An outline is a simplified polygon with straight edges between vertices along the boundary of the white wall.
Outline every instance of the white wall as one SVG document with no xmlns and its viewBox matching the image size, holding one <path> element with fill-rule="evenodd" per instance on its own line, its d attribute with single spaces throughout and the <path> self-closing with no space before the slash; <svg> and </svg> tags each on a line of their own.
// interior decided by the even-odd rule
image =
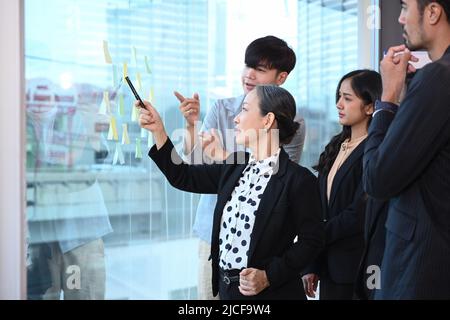
<svg viewBox="0 0 450 320">
<path fill-rule="evenodd" d="M 23 55 L 23 0 L 0 0 L 0 134 L 0 300 L 22 299 L 26 297 L 24 229 L 25 221 L 24 177 L 25 165 L 25 124 L 24 88 Z"/>
</svg>

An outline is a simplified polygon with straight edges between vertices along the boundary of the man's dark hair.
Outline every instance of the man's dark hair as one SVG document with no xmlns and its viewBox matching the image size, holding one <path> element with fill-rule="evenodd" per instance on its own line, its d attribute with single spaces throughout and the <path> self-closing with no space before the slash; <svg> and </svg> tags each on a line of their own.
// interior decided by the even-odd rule
<svg viewBox="0 0 450 320">
<path fill-rule="evenodd" d="M 447 17 L 447 20 L 450 24 L 450 0 L 417 0 L 418 8 L 419 8 L 419 12 L 423 15 L 424 11 L 426 6 L 433 2 L 435 2 L 441 5 L 443 8 L 445 12 Z"/>
<path fill-rule="evenodd" d="M 246 50 L 245 57 L 245 63 L 247 67 L 254 68 L 261 66 L 271 69 L 275 69 L 281 72 L 285 72 L 289 73 L 294 69 L 296 62 L 296 56 L 294 52 L 285 41 L 274 36 L 268 36 L 259 38 L 250 43 Z"/>
</svg>

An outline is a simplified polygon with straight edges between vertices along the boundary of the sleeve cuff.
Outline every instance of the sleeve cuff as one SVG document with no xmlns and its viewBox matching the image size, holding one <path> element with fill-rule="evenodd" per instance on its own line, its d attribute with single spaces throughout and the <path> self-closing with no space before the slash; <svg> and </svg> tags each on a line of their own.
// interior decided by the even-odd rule
<svg viewBox="0 0 450 320">
<path fill-rule="evenodd" d="M 378 100 L 375 103 L 375 110 L 373 116 L 379 112 L 382 111 L 386 111 L 395 114 L 397 113 L 399 106 L 396 104 L 389 102 L 385 102 Z"/>
</svg>

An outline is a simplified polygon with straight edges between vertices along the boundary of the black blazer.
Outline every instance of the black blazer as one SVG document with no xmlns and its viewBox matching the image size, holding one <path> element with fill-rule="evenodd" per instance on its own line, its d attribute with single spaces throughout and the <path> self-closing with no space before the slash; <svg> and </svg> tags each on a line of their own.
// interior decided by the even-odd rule
<svg viewBox="0 0 450 320">
<path fill-rule="evenodd" d="M 367 201 L 365 219 L 364 242 L 364 249 L 362 255 L 361 261 L 355 286 L 355 295 L 357 299 L 368 300 L 373 300 L 375 293 L 380 287 L 376 282 L 380 280 L 379 273 L 382 261 L 385 244 L 386 231 L 385 226 L 388 211 L 389 201 L 379 200 L 369 197 Z M 370 284 L 370 288 L 368 284 L 368 280 Z"/>
<path fill-rule="evenodd" d="M 319 174 L 319 184 L 323 219 L 325 227 L 326 237 L 326 242 L 325 247 L 319 258 L 308 271 L 321 275 L 327 274 L 333 281 L 339 284 L 354 284 L 364 245 L 364 222 L 366 198 L 362 185 L 362 159 L 364 151 L 365 140 L 356 147 L 337 172 L 334 178 L 333 184 L 330 195 L 330 202 L 327 198 L 327 185 L 328 173 L 323 174 Z"/>
<path fill-rule="evenodd" d="M 382 200 L 390 199 L 386 225 L 386 241 L 381 268 L 381 288 L 374 297 L 378 299 L 450 299 L 450 109 L 450 46 L 441 59 L 430 64 L 419 70 L 410 83 L 406 96 L 395 115 L 390 112 L 381 111 L 374 116 L 369 131 L 364 158 L 364 187 L 369 195 Z"/>
<path fill-rule="evenodd" d="M 299 275 L 302 269 L 316 257 L 323 245 L 324 235 L 323 228 L 320 218 L 320 204 L 317 180 L 310 171 L 290 161 L 286 152 L 282 149 L 280 154 L 278 172 L 271 177 L 261 200 L 251 237 L 248 260 L 248 267 L 265 270 L 271 286 L 259 294 L 255 299 L 306 299 Z M 218 199 L 214 213 L 211 252 L 213 272 L 212 280 L 214 296 L 218 294 L 219 268 L 219 241 L 220 223 L 223 210 L 248 162 L 249 157 L 247 153 L 234 153 L 224 164 L 202 165 L 190 165 L 183 163 L 174 148 L 172 142 L 170 140 L 158 151 L 155 146 L 150 150 L 149 155 L 154 161 L 174 187 L 188 192 L 218 194 Z M 298 242 L 293 242 L 298 235 Z M 235 160 L 241 160 L 239 165 Z M 227 164 L 232 160 L 234 164 Z"/>
</svg>

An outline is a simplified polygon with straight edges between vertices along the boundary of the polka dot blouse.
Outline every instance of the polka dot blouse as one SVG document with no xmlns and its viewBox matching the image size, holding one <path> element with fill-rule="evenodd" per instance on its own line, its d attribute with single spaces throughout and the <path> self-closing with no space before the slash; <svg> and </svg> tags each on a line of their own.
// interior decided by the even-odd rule
<svg viewBox="0 0 450 320">
<path fill-rule="evenodd" d="M 248 254 L 251 236 L 260 201 L 272 174 L 273 174 L 275 165 L 278 162 L 280 149 L 276 154 L 266 159 L 257 162 L 254 157 L 250 156 L 249 162 L 246 168 L 243 172 L 230 198 L 224 208 L 221 221 L 221 226 L 219 238 L 220 252 L 220 267 L 225 270 L 236 269 L 242 269 L 247 267 Z"/>
</svg>

